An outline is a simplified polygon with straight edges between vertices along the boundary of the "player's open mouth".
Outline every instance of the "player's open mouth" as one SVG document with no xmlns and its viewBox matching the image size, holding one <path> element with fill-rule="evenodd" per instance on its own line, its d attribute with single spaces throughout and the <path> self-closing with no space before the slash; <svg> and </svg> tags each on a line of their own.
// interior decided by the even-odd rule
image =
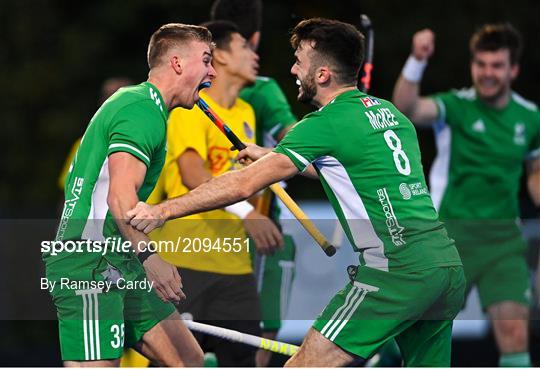
<svg viewBox="0 0 540 369">
<path fill-rule="evenodd" d="M 296 79 L 296 84 L 298 87 L 298 92 L 301 93 L 302 93 L 303 90 L 301 81 L 298 79 Z"/>
<path fill-rule="evenodd" d="M 198 87 L 198 91 L 199 91 L 205 88 L 209 88 L 211 86 L 211 82 L 209 81 L 205 81 L 207 82 L 202 82 Z"/>
</svg>

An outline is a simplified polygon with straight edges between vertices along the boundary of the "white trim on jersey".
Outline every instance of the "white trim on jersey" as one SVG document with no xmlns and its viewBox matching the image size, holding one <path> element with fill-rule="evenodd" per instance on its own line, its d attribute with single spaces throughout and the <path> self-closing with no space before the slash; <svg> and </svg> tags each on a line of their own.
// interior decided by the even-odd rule
<svg viewBox="0 0 540 369">
<path fill-rule="evenodd" d="M 358 248 L 362 250 L 364 259 L 366 266 L 385 271 L 388 271 L 388 260 L 384 253 L 384 245 L 382 241 L 378 236 L 371 222 L 363 201 L 354 186 L 350 178 L 343 165 L 335 158 L 331 156 L 323 156 L 314 161 L 314 165 L 320 170 L 321 175 L 330 187 L 336 198 L 344 217 L 345 224 L 341 225 L 348 228 L 353 239 L 351 242 Z"/>
<path fill-rule="evenodd" d="M 294 151 L 290 149 L 286 148 L 285 149 L 289 152 L 298 160 L 305 166 L 304 169 L 308 167 L 310 164 L 310 162 L 302 156 Z"/>
<path fill-rule="evenodd" d="M 538 109 L 537 105 L 533 102 L 527 100 L 517 93 L 516 92 L 512 92 L 511 96 L 514 101 L 518 104 L 529 110 L 534 112 L 538 110 Z"/>
<path fill-rule="evenodd" d="M 435 137 L 437 149 L 437 154 L 431 168 L 429 176 L 430 186 L 430 191 L 433 203 L 438 212 L 440 209 L 441 203 L 448 184 L 451 143 L 451 128 L 447 125 L 438 123 L 435 132 Z"/>
<path fill-rule="evenodd" d="M 98 241 L 104 241 L 103 229 L 104 227 L 106 215 L 109 209 L 107 199 L 110 181 L 108 163 L 108 158 L 105 159 L 96 182 L 93 189 L 91 201 L 91 206 L 84 229 L 82 233 L 82 239 L 88 239 Z"/>
<path fill-rule="evenodd" d="M 140 155 L 145 159 L 146 159 L 149 164 L 150 162 L 150 158 L 140 150 L 137 148 L 131 145 L 122 143 L 112 143 L 114 144 L 110 144 L 109 149 L 114 148 L 122 147 L 124 148 L 128 148 L 132 150 Z"/>
</svg>

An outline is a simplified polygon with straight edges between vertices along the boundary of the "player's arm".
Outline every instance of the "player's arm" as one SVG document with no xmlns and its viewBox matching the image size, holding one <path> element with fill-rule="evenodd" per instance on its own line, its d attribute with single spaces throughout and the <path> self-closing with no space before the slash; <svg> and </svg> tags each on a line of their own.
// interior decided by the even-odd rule
<svg viewBox="0 0 540 369">
<path fill-rule="evenodd" d="M 540 206 L 540 156 L 531 161 L 528 165 L 528 180 L 527 178 L 529 192 L 533 201 L 536 206 Z"/>
<path fill-rule="evenodd" d="M 258 252 L 264 254 L 272 253 L 278 247 L 283 247 L 283 237 L 274 223 L 267 217 L 260 213 L 250 204 L 246 200 L 229 206 L 224 209 L 234 214 L 243 220 L 243 225 L 247 232 L 253 239 Z M 205 166 L 202 158 L 194 149 L 188 149 L 178 157 L 177 161 L 183 183 L 190 191 L 211 179 L 212 175 Z"/>
<path fill-rule="evenodd" d="M 411 119 L 412 122 L 418 125 L 430 125 L 437 119 L 438 113 L 438 109 L 436 103 L 430 98 L 420 96 L 420 84 L 423 72 L 429 58 L 433 53 L 435 44 L 433 32 L 427 28 L 416 33 L 413 37 L 412 51 L 395 85 L 392 100 L 396 107 Z"/>
<path fill-rule="evenodd" d="M 203 158 L 193 149 L 187 148 L 177 159 L 178 168 L 182 179 L 182 182 L 190 191 L 212 178 L 210 171 L 205 167 Z"/>
<path fill-rule="evenodd" d="M 131 225 L 147 233 L 160 226 L 167 220 L 181 217 L 200 212 L 219 208 L 245 200 L 257 192 L 273 183 L 286 179 L 298 173 L 298 169 L 287 156 L 274 152 L 270 152 L 259 160 L 240 170 L 229 172 L 214 178 L 181 197 L 175 198 L 154 206 L 139 202 L 135 208 L 126 213 L 131 220 Z"/>
<path fill-rule="evenodd" d="M 255 161 L 263 157 L 274 149 L 259 146 L 251 143 L 247 143 L 245 149 L 240 152 L 238 157 L 240 162 L 243 164 L 248 164 L 253 161 Z M 309 165 L 305 170 L 300 173 L 302 175 L 314 179 L 318 179 L 319 177 L 313 165 Z"/>
<path fill-rule="evenodd" d="M 107 201 L 110 210 L 123 237 L 130 241 L 136 255 L 143 251 L 149 239 L 146 235 L 125 223 L 123 215 L 139 201 L 137 193 L 142 185 L 146 174 L 146 167 L 144 163 L 127 152 L 116 152 L 109 155 L 108 163 L 110 180 Z M 165 301 L 179 302 L 181 298 L 186 298 L 181 289 L 181 281 L 176 268 L 162 260 L 157 254 L 153 254 L 144 261 L 143 265 L 150 280 L 154 282 L 154 286 L 159 297 Z"/>
</svg>

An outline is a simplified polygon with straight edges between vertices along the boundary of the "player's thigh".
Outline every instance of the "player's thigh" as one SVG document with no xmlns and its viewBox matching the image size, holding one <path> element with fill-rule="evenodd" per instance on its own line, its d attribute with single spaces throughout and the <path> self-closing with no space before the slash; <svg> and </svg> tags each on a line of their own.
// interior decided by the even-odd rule
<svg viewBox="0 0 540 369">
<path fill-rule="evenodd" d="M 184 325 L 179 314 L 174 306 L 159 299 L 153 289 L 138 288 L 128 291 L 125 300 L 125 315 L 126 321 L 125 332 L 126 347 L 133 346 L 151 361 L 165 365 L 185 365 L 194 362 L 198 364 L 197 360 L 202 353 L 192 334 Z M 140 280 L 144 278 L 142 271 L 137 279 Z"/>
<path fill-rule="evenodd" d="M 285 367 L 341 367 L 349 365 L 356 359 L 362 360 L 355 355 L 345 351 L 325 337 L 315 329 L 311 328 L 305 338 L 301 346 L 295 355 L 286 362 Z"/>
<path fill-rule="evenodd" d="M 518 251 L 513 253 L 502 255 L 498 259 L 491 263 L 490 267 L 485 269 L 478 282 L 478 290 L 483 309 L 487 309 L 491 306 L 498 303 L 506 301 L 511 301 L 524 306 L 528 306 L 531 298 L 531 290 L 528 267 L 524 254 Z M 518 319 L 510 316 L 508 319 Z"/>
<path fill-rule="evenodd" d="M 106 365 L 115 365 L 116 361 L 122 354 L 124 340 L 123 336 L 124 322 L 123 310 L 124 302 L 122 292 L 114 289 L 108 292 L 103 292 L 94 288 L 93 290 L 64 291 L 55 295 L 53 299 L 58 312 L 61 353 L 62 359 L 67 362 L 79 362 L 79 366 L 85 361 L 97 361 L 104 360 L 111 361 Z"/>
<path fill-rule="evenodd" d="M 437 299 L 414 324 L 405 330 L 396 337 L 396 341 L 400 347 L 405 366 L 428 366 L 437 367 L 450 365 L 451 355 L 451 348 L 452 326 L 453 320 L 460 310 L 464 302 L 466 284 L 463 269 L 460 265 L 452 267 L 438 268 L 437 273 L 439 278 L 434 278 L 433 282 L 444 286 Z"/>
<path fill-rule="evenodd" d="M 400 348 L 405 366 L 410 367 L 449 367 L 451 362 L 452 320 L 445 320 L 441 321 L 435 320 L 419 320 L 396 337 L 396 341 Z"/>
<path fill-rule="evenodd" d="M 144 333 L 141 340 L 136 344 L 136 348 L 146 357 L 154 363 L 167 366 L 203 366 L 203 352 L 198 343 L 193 335 L 183 322 L 179 313 L 175 310 L 168 318 L 162 320 Z"/>
<path fill-rule="evenodd" d="M 313 328 L 345 351 L 363 358 L 369 358 L 383 345 L 390 339 L 406 329 L 422 316 L 438 297 L 441 293 L 443 282 L 439 268 L 420 272 L 399 274 L 367 268 L 359 268 L 355 281 L 346 285 L 341 291 L 336 294 L 315 322 Z"/>
</svg>

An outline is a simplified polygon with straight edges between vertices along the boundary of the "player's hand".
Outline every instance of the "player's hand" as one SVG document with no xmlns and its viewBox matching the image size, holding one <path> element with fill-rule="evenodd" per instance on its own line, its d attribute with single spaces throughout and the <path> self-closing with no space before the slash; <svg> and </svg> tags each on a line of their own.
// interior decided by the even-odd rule
<svg viewBox="0 0 540 369">
<path fill-rule="evenodd" d="M 147 234 L 156 228 L 161 227 L 166 220 L 161 212 L 159 207 L 147 204 L 143 202 L 138 202 L 137 205 L 126 213 L 127 218 L 126 222 L 138 230 L 143 232 Z"/>
<path fill-rule="evenodd" d="M 412 48 L 412 55 L 417 59 L 421 61 L 429 59 L 433 53 L 435 48 L 435 34 L 429 29 L 424 29 L 415 33 L 413 37 Z"/>
<path fill-rule="evenodd" d="M 163 260 L 157 253 L 149 257 L 144 261 L 143 266 L 146 272 L 148 279 L 153 283 L 153 287 L 161 300 L 165 302 L 171 302 L 177 304 L 186 297 L 182 290 L 183 287 L 181 278 L 176 267 Z"/>
<path fill-rule="evenodd" d="M 240 151 L 237 157 L 237 161 L 242 164 L 247 165 L 250 163 L 259 159 L 271 151 L 273 149 L 262 147 L 252 143 L 248 143 L 246 148 L 244 150 Z"/>
<path fill-rule="evenodd" d="M 245 229 L 254 242 L 258 253 L 263 254 L 273 254 L 277 248 L 283 248 L 284 243 L 282 234 L 272 220 L 256 211 L 255 209 L 246 216 L 243 221 Z"/>
</svg>

